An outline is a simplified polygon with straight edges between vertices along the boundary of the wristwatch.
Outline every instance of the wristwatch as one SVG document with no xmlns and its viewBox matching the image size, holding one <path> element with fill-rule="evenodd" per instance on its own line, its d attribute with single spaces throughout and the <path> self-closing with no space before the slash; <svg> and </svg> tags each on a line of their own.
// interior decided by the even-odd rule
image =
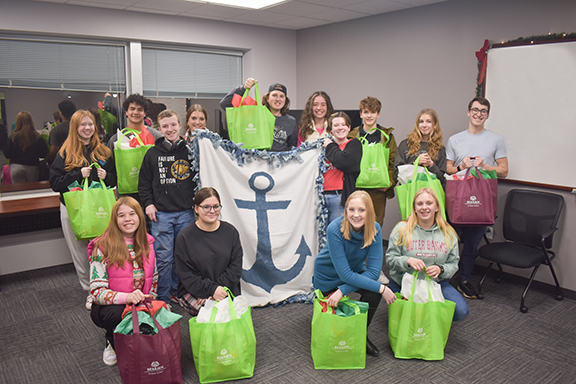
<svg viewBox="0 0 576 384">
<path fill-rule="evenodd" d="M 440 272 L 438 276 L 442 275 L 444 273 L 444 269 L 442 265 L 436 265 L 440 268 Z"/>
<path fill-rule="evenodd" d="M 461 168 L 459 164 L 457 167 L 458 172 L 459 171 L 461 171 Z"/>
</svg>

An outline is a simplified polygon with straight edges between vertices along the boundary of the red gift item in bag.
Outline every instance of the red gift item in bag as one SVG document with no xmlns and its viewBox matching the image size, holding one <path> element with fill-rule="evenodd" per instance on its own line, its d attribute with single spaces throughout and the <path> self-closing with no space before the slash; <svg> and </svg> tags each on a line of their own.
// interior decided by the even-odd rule
<svg viewBox="0 0 576 384">
<path fill-rule="evenodd" d="M 248 96 L 242 100 L 242 95 L 236 94 L 234 94 L 233 97 L 232 102 L 232 106 L 236 108 L 247 105 L 257 105 L 257 104 L 256 100 L 255 100 L 249 96 Z"/>
<path fill-rule="evenodd" d="M 149 311 L 153 316 L 160 308 L 165 307 L 163 308 L 167 309 L 166 303 L 164 301 L 158 300 L 151 300 L 147 299 L 143 304 L 140 304 L 136 306 L 136 310 L 139 311 L 148 311 L 147 308 L 147 303 L 151 306 Z M 127 304 L 123 312 L 121 318 L 123 319 L 130 311 L 131 313 L 132 306 L 131 304 Z"/>
</svg>

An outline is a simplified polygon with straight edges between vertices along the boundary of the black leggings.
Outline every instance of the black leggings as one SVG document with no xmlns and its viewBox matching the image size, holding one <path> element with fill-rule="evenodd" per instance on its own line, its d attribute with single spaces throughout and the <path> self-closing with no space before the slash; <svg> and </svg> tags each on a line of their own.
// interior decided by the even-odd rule
<svg viewBox="0 0 576 384">
<path fill-rule="evenodd" d="M 380 293 L 370 291 L 363 289 L 358 289 L 357 291 L 361 296 L 359 300 L 368 303 L 369 307 L 367 317 L 367 326 L 369 326 L 381 300 L 382 296 Z M 328 291 L 322 293 L 325 297 L 334 292 L 339 288 L 335 288 L 335 289 Z"/>
<path fill-rule="evenodd" d="M 93 303 L 91 311 L 91 317 L 95 325 L 106 330 L 106 338 L 111 344 L 114 348 L 113 332 L 117 325 L 121 322 L 122 318 L 122 314 L 126 306 L 124 305 L 100 305 Z"/>
</svg>

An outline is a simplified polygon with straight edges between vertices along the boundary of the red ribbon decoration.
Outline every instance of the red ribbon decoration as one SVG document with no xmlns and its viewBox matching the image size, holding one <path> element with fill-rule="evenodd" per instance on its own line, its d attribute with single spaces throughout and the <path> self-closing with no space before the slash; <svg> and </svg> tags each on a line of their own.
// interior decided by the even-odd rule
<svg viewBox="0 0 576 384">
<path fill-rule="evenodd" d="M 478 84 L 479 85 L 483 83 L 485 75 L 487 63 L 487 52 L 489 48 L 490 45 L 488 40 L 486 39 L 484 43 L 484 44 L 480 50 L 475 52 L 475 54 L 477 58 L 481 63 L 481 67 L 479 75 Z"/>
</svg>

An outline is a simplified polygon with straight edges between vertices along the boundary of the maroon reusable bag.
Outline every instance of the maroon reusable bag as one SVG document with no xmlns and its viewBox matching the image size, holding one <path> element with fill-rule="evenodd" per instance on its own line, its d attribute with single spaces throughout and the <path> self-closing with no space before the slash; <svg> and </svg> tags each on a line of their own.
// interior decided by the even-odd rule
<svg viewBox="0 0 576 384">
<path fill-rule="evenodd" d="M 151 316 L 158 330 L 156 335 L 144 335 L 140 333 L 136 307 L 132 304 L 133 335 L 114 333 L 114 340 L 118 366 L 123 384 L 136 384 L 183 383 L 181 368 L 181 334 L 179 321 L 167 328 L 163 328 L 152 314 Z M 150 313 L 149 308 L 145 311 Z"/>
<path fill-rule="evenodd" d="M 471 167 L 469 168 L 463 180 L 446 180 L 446 205 L 447 213 L 451 222 L 455 224 L 486 225 L 493 225 L 495 221 L 497 210 L 497 193 L 498 179 L 486 179 L 482 177 L 481 172 L 477 171 L 478 177 L 469 177 Z"/>
</svg>

